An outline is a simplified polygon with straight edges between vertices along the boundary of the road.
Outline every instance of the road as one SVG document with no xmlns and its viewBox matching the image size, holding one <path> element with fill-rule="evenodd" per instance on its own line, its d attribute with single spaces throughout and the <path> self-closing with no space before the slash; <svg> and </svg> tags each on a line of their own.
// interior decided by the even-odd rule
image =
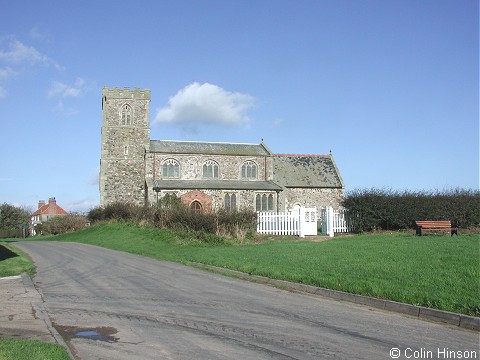
<svg viewBox="0 0 480 360">
<path fill-rule="evenodd" d="M 222 276 L 175 263 L 157 261 L 143 257 L 77 243 L 43 242 L 24 242 L 15 244 L 32 257 L 37 267 L 34 283 L 44 298 L 45 307 L 52 322 L 77 359 L 210 359 L 391 359 L 391 354 L 397 358 L 445 358 L 443 350 L 475 353 L 479 359 L 479 333 L 363 306 L 309 295 L 298 294 L 263 285 Z"/>
</svg>

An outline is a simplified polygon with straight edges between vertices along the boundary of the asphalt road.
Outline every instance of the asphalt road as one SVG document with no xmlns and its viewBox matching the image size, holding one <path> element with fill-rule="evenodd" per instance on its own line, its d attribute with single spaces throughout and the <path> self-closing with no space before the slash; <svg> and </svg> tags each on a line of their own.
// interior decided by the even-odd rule
<svg viewBox="0 0 480 360">
<path fill-rule="evenodd" d="M 70 347 L 72 353 L 79 359 L 277 359 L 388 359 L 448 358 L 451 351 L 473 354 L 480 358 L 478 332 L 461 329 L 457 327 L 424 321 L 398 314 L 316 296 L 293 293 L 267 286 L 222 276 L 174 263 L 156 261 L 143 257 L 75 243 L 39 242 L 25 242 L 15 244 L 30 255 L 36 263 L 37 271 L 34 282 L 44 299 L 46 309 L 52 322 Z"/>
</svg>

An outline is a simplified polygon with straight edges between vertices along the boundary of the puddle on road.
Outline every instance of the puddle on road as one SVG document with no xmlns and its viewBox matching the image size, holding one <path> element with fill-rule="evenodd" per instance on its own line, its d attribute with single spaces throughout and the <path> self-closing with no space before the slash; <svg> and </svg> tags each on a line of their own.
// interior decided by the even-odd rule
<svg viewBox="0 0 480 360">
<path fill-rule="evenodd" d="M 64 326 L 56 324 L 53 324 L 55 328 L 63 338 L 67 342 L 74 338 L 80 338 L 107 342 L 112 343 L 116 342 L 120 339 L 112 335 L 118 333 L 116 329 L 112 327 L 83 328 L 71 326 Z"/>
</svg>

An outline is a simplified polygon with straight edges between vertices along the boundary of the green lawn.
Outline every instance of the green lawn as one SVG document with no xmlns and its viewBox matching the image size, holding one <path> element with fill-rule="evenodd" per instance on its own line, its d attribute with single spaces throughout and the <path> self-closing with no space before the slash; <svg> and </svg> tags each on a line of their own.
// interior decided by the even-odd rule
<svg viewBox="0 0 480 360">
<path fill-rule="evenodd" d="M 0 241 L 0 277 L 4 277 L 18 275 L 26 271 L 31 277 L 35 272 L 35 268 L 30 260 L 27 255 L 17 248 L 11 246 L 10 244 Z"/>
<path fill-rule="evenodd" d="M 165 230 L 127 226 L 120 224 L 109 224 L 92 227 L 79 232 L 58 236 L 52 239 L 67 241 L 77 241 L 147 256 L 158 259 L 182 262 L 200 262 L 273 278 L 287 280 L 354 293 L 466 314 L 480 316 L 480 239 L 478 235 L 442 236 L 427 236 L 419 237 L 408 234 L 357 235 L 337 238 L 322 242 L 272 240 L 260 244 L 240 245 L 208 245 Z"/>
<path fill-rule="evenodd" d="M 24 340 L 0 339 L 0 360 L 69 360 L 69 356 L 63 347 L 59 345 L 47 343 L 46 342 L 31 340 Z"/>
</svg>

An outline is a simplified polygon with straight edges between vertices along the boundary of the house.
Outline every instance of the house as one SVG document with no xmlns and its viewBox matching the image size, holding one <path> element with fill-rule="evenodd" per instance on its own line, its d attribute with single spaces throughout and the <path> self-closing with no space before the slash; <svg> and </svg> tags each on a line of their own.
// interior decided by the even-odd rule
<svg viewBox="0 0 480 360">
<path fill-rule="evenodd" d="M 296 206 L 319 207 L 325 206 L 340 207 L 344 192 L 344 184 L 331 153 L 326 155 L 310 154 L 273 154 L 265 143 L 255 144 L 189 141 L 150 140 L 150 90 L 135 90 L 103 87 L 102 96 L 102 134 L 99 186 L 101 207 L 118 201 L 144 205 L 154 204 L 169 194 L 174 194 L 194 211 L 208 212 L 216 209 L 239 210 L 246 209 L 260 211 L 285 211 Z"/>
<path fill-rule="evenodd" d="M 38 233 L 35 229 L 37 226 L 55 217 L 68 215 L 68 212 L 62 208 L 56 203 L 56 199 L 53 197 L 49 199 L 47 204 L 45 201 L 41 200 L 38 203 L 38 208 L 31 216 L 31 221 L 30 234 L 35 235 Z"/>
</svg>

